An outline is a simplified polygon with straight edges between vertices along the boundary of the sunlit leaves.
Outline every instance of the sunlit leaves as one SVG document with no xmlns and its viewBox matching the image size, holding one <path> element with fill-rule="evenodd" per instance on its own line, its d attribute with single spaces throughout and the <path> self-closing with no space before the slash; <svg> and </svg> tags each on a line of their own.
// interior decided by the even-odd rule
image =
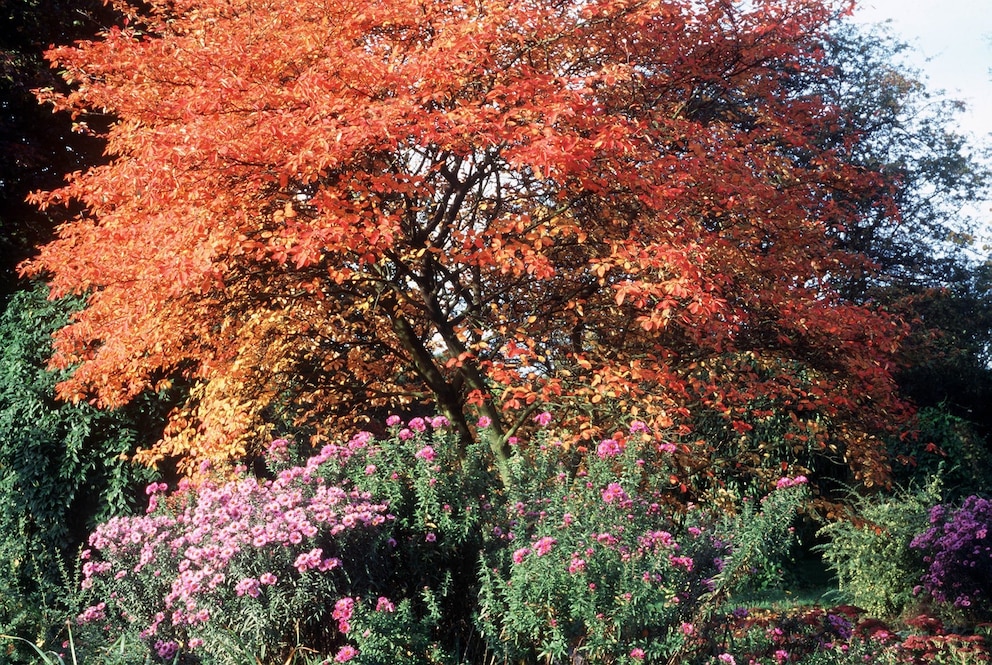
<svg viewBox="0 0 992 665">
<path fill-rule="evenodd" d="M 751 432 L 745 417 L 766 386 L 733 358 L 784 359 L 773 409 L 829 413 L 837 445 L 859 459 L 877 427 L 900 416 L 885 365 L 899 332 L 889 319 L 841 301 L 830 281 L 859 265 L 858 257 L 838 252 L 830 235 L 857 212 L 838 203 L 837 191 L 859 191 L 866 176 L 814 143 L 836 109 L 794 93 L 793 76 L 817 76 L 824 28 L 838 8 L 830 3 L 784 0 L 748 7 L 726 3 L 496 0 L 484 3 L 384 0 L 378 3 L 192 0 L 153 8 L 151 17 L 93 43 L 55 49 L 50 55 L 78 86 L 55 104 L 81 115 L 104 109 L 120 118 L 109 134 L 113 163 L 72 177 L 64 189 L 35 196 L 43 206 L 78 199 L 88 210 L 25 269 L 50 275 L 56 293 L 89 291 L 89 308 L 58 336 L 55 365 L 82 363 L 61 393 L 117 405 L 164 376 L 182 374 L 198 385 L 162 443 L 144 457 L 181 456 L 192 469 L 198 459 L 243 458 L 274 422 L 311 426 L 317 438 L 377 408 L 433 399 L 467 441 L 477 415 L 493 420 L 492 446 L 505 460 L 507 438 L 538 404 L 553 404 L 564 422 L 594 437 L 600 421 L 627 412 L 687 431 L 716 413 L 728 436 Z M 696 369 L 709 362 L 715 375 L 698 380 Z M 868 476 L 884 466 L 872 459 Z"/>
</svg>

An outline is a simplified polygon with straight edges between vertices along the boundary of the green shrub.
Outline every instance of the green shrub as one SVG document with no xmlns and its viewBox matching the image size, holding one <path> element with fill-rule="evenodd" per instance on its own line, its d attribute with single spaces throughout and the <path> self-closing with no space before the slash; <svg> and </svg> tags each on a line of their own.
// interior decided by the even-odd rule
<svg viewBox="0 0 992 665">
<path fill-rule="evenodd" d="M 930 506 L 940 499 L 940 484 L 935 480 L 922 489 L 900 491 L 893 494 L 879 494 L 868 497 L 856 497 L 852 507 L 857 517 L 830 522 L 817 533 L 828 540 L 819 547 L 825 562 L 836 575 L 841 596 L 875 616 L 884 617 L 899 614 L 913 599 L 913 591 L 925 569 L 921 553 L 910 548 L 913 538 L 927 527 Z"/>
<path fill-rule="evenodd" d="M 39 287 L 13 295 L 0 319 L 0 633 L 17 635 L 48 650 L 53 642 L 52 627 L 58 628 L 69 610 L 65 589 L 67 565 L 95 522 L 132 507 L 136 497 L 135 488 L 144 485 L 153 475 L 150 470 L 132 466 L 128 460 L 139 444 L 150 442 L 146 434 L 160 427 L 165 406 L 156 397 L 142 400 L 128 412 L 102 412 L 84 402 L 72 404 L 55 401 L 54 386 L 66 373 L 47 371 L 46 364 L 51 351 L 51 332 L 67 323 L 72 312 L 81 304 L 78 299 L 48 301 L 45 288 Z M 34 653 L 15 641 L 4 644 L 3 662 L 34 662 Z"/>
<path fill-rule="evenodd" d="M 955 504 L 970 495 L 990 496 L 992 490 L 987 469 L 992 468 L 992 454 L 987 443 L 970 422 L 952 414 L 944 407 L 929 407 L 919 410 L 913 424 L 915 429 L 914 436 L 897 439 L 890 447 L 890 455 L 893 459 L 893 474 L 896 481 L 905 486 L 926 484 L 939 476 L 942 486 L 942 502 Z"/>
</svg>

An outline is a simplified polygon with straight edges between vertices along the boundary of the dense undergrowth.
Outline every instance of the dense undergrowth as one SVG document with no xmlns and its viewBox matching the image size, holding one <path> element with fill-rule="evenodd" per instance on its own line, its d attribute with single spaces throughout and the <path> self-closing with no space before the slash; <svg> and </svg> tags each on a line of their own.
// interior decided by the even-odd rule
<svg viewBox="0 0 992 665">
<path fill-rule="evenodd" d="M 992 556 L 986 529 L 992 522 L 987 500 L 974 496 L 957 505 L 931 507 L 940 490 L 937 482 L 893 496 L 862 497 L 854 520 L 829 522 L 817 535 L 820 553 L 833 575 L 829 592 L 810 605 L 775 590 L 810 590 L 810 563 L 790 560 L 810 547 L 794 541 L 798 515 L 808 510 L 810 495 L 805 477 L 782 477 L 761 496 L 741 495 L 731 509 L 681 502 L 679 447 L 638 421 L 593 446 L 571 446 L 555 431 L 551 414 L 541 413 L 531 440 L 513 440 L 509 485 L 503 487 L 483 446 L 460 458 L 445 417 L 390 419 L 387 436 L 360 432 L 349 440 L 308 454 L 285 438 L 273 442 L 258 473 L 241 467 L 233 477 L 205 472 L 201 483 L 149 484 L 146 513 L 106 520 L 94 530 L 79 557 L 77 586 L 66 606 L 69 621 L 37 639 L 4 640 L 7 661 L 111 664 L 384 663 L 976 663 L 988 660 L 985 638 L 990 605 L 984 583 Z"/>
</svg>

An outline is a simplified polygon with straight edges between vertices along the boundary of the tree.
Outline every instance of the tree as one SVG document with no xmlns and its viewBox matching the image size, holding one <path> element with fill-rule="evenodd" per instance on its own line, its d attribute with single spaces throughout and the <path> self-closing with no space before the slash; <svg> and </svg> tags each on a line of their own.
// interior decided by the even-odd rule
<svg viewBox="0 0 992 665">
<path fill-rule="evenodd" d="M 49 52 L 74 91 L 46 97 L 83 124 L 94 109 L 119 117 L 108 133 L 112 163 L 72 175 L 66 187 L 34 196 L 43 207 L 78 201 L 85 210 L 23 270 L 50 278 L 54 294 L 87 293 L 87 307 L 55 338 L 55 367 L 79 366 L 59 388 L 60 396 L 114 407 L 180 374 L 196 382 L 187 405 L 175 413 L 164 440 L 141 456 L 147 463 L 178 455 L 190 471 L 198 460 L 242 458 L 279 418 L 343 429 L 369 410 L 429 399 L 456 425 L 464 442 L 485 435 L 499 460 L 506 460 L 508 441 L 539 407 L 590 438 L 615 416 L 637 417 L 686 435 L 702 424 L 714 435 L 697 452 L 773 478 L 790 459 L 834 460 L 868 483 L 883 481 L 886 463 L 877 438 L 906 415 L 893 390 L 890 360 L 902 330 L 889 315 L 843 299 L 834 286 L 863 265 L 861 257 L 836 246 L 839 230 L 857 221 L 856 193 L 876 187 L 875 175 L 816 143 L 841 112 L 818 96 L 797 92 L 797 80 L 820 71 L 827 29 L 847 4 L 806 0 L 689 3 L 682 0 L 497 0 L 475 3 L 436 0 L 226 2 L 188 0 L 152 4 L 148 20 L 123 5 L 131 23 L 94 41 Z M 776 443 L 753 434 L 768 424 Z M 477 432 L 477 416 L 494 423 Z"/>
<path fill-rule="evenodd" d="M 138 447 L 149 442 L 164 424 L 168 401 L 143 394 L 125 409 L 107 414 L 85 403 L 76 405 L 59 403 L 54 398 L 54 384 L 67 373 L 51 373 L 44 368 L 51 351 L 51 333 L 68 322 L 69 314 L 82 304 L 76 299 L 49 301 L 46 289 L 37 284 L 33 289 L 16 293 L 0 316 L 0 555 L 0 633 L 30 637 L 32 642 L 62 623 L 68 608 L 65 590 L 70 563 L 96 522 L 135 507 L 142 488 L 155 475 L 148 469 L 132 465 L 129 460 Z M 9 662 L 35 662 L 34 656 L 27 657 Z"/>
<path fill-rule="evenodd" d="M 895 206 L 898 222 L 893 224 L 893 212 L 878 206 L 878 196 L 862 199 L 863 216 L 843 231 L 842 246 L 868 256 L 876 270 L 856 276 L 841 289 L 850 300 L 881 302 L 911 325 L 909 338 L 902 345 L 897 381 L 903 394 L 921 408 L 945 406 L 954 414 L 975 422 L 986 436 L 992 431 L 986 406 L 992 395 L 992 371 L 989 364 L 992 341 L 992 303 L 989 278 L 990 262 L 975 251 L 976 213 L 980 202 L 989 200 L 992 174 L 988 160 L 988 145 L 961 133 L 953 123 L 963 105 L 927 88 L 921 74 L 901 61 L 907 46 L 896 40 L 884 26 L 866 28 L 842 24 L 829 41 L 831 75 L 812 84 L 816 91 L 846 111 L 844 124 L 826 137 L 823 145 L 840 145 L 846 135 L 856 134 L 861 140 L 848 153 L 850 162 L 878 173 Z"/>
</svg>

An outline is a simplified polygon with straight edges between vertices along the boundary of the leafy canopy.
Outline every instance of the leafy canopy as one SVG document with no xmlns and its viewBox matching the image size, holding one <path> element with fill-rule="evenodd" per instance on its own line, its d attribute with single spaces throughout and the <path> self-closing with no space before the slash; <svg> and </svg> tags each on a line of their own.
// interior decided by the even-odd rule
<svg viewBox="0 0 992 665">
<path fill-rule="evenodd" d="M 874 436 L 900 420 L 904 407 L 893 397 L 889 361 L 901 331 L 885 314 L 841 299 L 833 284 L 862 263 L 832 240 L 859 215 L 855 193 L 875 191 L 874 175 L 817 142 L 841 113 L 803 82 L 821 71 L 825 31 L 848 4 L 810 0 L 710 1 L 660 0 L 383 0 L 373 3 L 344 0 L 181 0 L 148 3 L 149 16 L 123 5 L 132 22 L 96 41 L 51 50 L 49 56 L 75 88 L 46 97 L 84 122 L 94 111 L 118 117 L 108 136 L 112 163 L 71 175 L 66 187 L 34 196 L 42 206 L 80 201 L 86 209 L 23 270 L 49 277 L 55 294 L 88 293 L 88 306 L 56 338 L 55 366 L 80 366 L 59 388 L 62 397 L 115 406 L 177 374 L 197 382 L 190 399 L 145 461 L 179 455 L 192 470 L 197 460 L 240 458 L 279 420 L 313 425 L 317 438 L 377 408 L 431 399 L 468 441 L 482 435 L 505 461 L 508 441 L 541 403 L 590 436 L 620 413 L 684 432 L 705 421 L 715 444 L 747 447 L 735 463 L 779 477 L 778 461 L 794 458 L 792 445 L 848 465 L 868 483 L 883 478 L 885 464 Z M 780 452 L 752 433 L 776 414 L 774 432 L 795 438 Z M 481 434 L 474 427 L 479 415 L 494 423 Z"/>
</svg>

